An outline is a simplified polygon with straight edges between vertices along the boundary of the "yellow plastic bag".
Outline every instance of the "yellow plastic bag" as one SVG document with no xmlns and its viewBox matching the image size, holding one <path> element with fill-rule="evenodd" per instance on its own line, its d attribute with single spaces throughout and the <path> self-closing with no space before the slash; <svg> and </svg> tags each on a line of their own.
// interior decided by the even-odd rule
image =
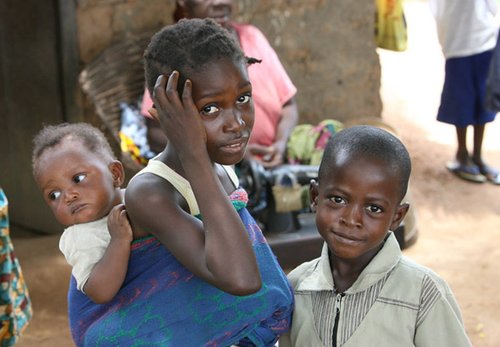
<svg viewBox="0 0 500 347">
<path fill-rule="evenodd" d="M 405 51 L 407 47 L 407 26 L 403 9 L 403 0 L 376 0 L 376 12 L 375 24 L 376 42 L 378 47 L 394 51 Z"/>
</svg>

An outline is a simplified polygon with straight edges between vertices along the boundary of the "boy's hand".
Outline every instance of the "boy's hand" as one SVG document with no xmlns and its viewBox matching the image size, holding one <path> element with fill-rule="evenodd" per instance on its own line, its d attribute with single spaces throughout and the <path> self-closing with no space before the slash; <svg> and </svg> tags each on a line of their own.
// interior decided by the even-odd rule
<svg viewBox="0 0 500 347">
<path fill-rule="evenodd" d="M 179 97 L 178 88 L 179 72 L 175 71 L 169 76 L 163 75 L 159 76 L 156 82 L 153 93 L 153 98 L 157 113 L 157 117 L 163 130 L 169 141 L 175 148 L 180 155 L 191 153 L 198 155 L 199 151 L 206 151 L 206 132 L 198 110 L 192 98 L 192 84 L 190 80 L 186 80 L 183 90 L 182 99 Z"/>
<path fill-rule="evenodd" d="M 119 204 L 114 206 L 110 212 L 108 218 L 108 229 L 110 233 L 112 239 L 126 241 L 130 243 L 133 238 L 132 229 L 129 222 L 125 208 L 125 204 Z"/>
</svg>

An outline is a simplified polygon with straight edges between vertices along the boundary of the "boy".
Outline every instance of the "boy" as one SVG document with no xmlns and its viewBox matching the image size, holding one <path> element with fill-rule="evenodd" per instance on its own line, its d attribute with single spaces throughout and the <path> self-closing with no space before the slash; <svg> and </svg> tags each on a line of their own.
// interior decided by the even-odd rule
<svg viewBox="0 0 500 347">
<path fill-rule="evenodd" d="M 411 168 L 410 157 L 404 145 L 387 131 L 371 126 L 356 126 L 341 131 L 331 138 L 325 150 L 319 171 L 318 182 L 312 182 L 310 187 L 311 207 L 316 213 L 316 225 L 325 242 L 321 257 L 301 265 L 289 274 L 296 300 L 291 331 L 280 340 L 280 347 L 299 346 L 471 346 L 463 326 L 460 310 L 448 285 L 434 272 L 404 257 L 391 230 L 396 230 L 410 206 L 402 201 L 407 189 Z"/>
<path fill-rule="evenodd" d="M 72 273 L 77 282 L 77 287 L 96 303 L 104 303 L 110 301 L 119 290 L 126 275 L 132 237 L 132 231 L 122 202 L 123 198 L 122 184 L 124 180 L 124 172 L 122 164 L 116 160 L 110 147 L 103 134 L 97 129 L 85 123 L 46 126 L 35 137 L 32 163 L 34 177 L 43 194 L 45 200 L 53 212 L 58 222 L 67 227 L 61 237 L 59 245 L 69 264 L 73 266 Z"/>
</svg>

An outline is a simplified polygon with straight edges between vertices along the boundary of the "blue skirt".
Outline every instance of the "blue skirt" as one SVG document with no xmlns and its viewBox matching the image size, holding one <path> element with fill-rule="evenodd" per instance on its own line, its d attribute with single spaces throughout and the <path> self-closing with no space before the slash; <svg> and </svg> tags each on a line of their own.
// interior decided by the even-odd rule
<svg viewBox="0 0 500 347">
<path fill-rule="evenodd" d="M 465 57 L 451 58 L 446 60 L 445 69 L 445 78 L 437 120 L 441 122 L 452 124 L 458 127 L 465 127 L 469 125 L 482 125 L 495 119 L 496 113 L 485 110 L 486 81 L 489 69 L 489 66 L 493 51 L 487 51 L 482 53 Z"/>
</svg>

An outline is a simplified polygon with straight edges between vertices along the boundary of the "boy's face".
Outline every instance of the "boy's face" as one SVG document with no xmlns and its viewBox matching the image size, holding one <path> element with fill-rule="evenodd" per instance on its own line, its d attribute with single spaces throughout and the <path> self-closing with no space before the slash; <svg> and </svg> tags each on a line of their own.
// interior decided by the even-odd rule
<svg viewBox="0 0 500 347">
<path fill-rule="evenodd" d="M 35 179 L 43 194 L 45 200 L 53 212 L 58 222 L 65 226 L 93 221 L 101 218 L 108 214 L 112 207 L 121 202 L 120 186 L 124 177 L 122 164 L 115 160 L 108 163 L 101 157 L 91 152 L 78 140 L 71 140 L 65 139 L 59 144 L 46 150 L 38 160 Z"/>
<path fill-rule="evenodd" d="M 221 59 L 211 63 L 207 63 L 189 76 L 193 86 L 192 92 L 193 100 L 198 110 L 205 127 L 207 138 L 207 150 L 212 161 L 226 165 L 234 165 L 243 159 L 248 141 L 254 122 L 254 108 L 252 96 L 252 89 L 245 62 L 236 62 L 226 59 Z"/>
<path fill-rule="evenodd" d="M 327 243 L 331 252 L 335 257 L 348 260 L 355 260 L 368 261 L 378 252 L 389 230 L 395 230 L 400 224 L 408 209 L 408 204 L 400 205 L 399 179 L 398 174 L 385 165 L 369 158 L 359 157 L 348 161 L 342 158 L 334 158 L 328 174 L 321 178 L 319 185 L 314 182 L 311 186 L 311 199 L 316 208 L 316 222 L 318 230 Z"/>
</svg>

